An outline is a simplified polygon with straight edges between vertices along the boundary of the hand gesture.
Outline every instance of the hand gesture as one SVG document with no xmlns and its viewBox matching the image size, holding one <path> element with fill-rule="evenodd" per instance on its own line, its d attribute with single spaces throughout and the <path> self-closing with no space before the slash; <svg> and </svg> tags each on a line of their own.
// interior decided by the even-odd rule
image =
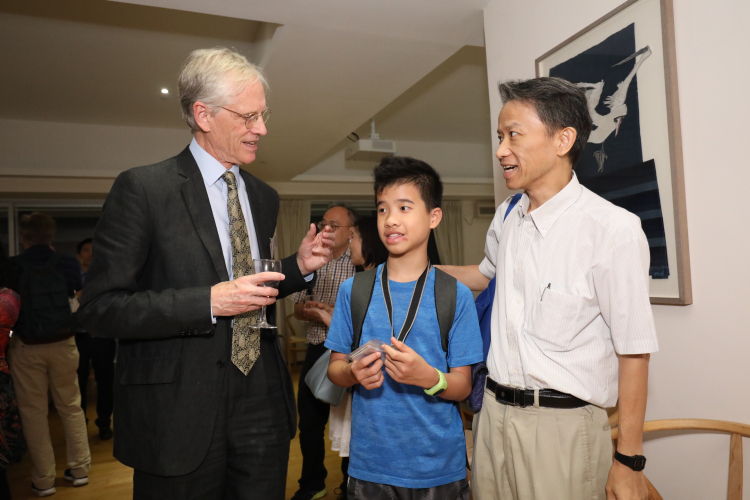
<svg viewBox="0 0 750 500">
<path fill-rule="evenodd" d="M 381 353 L 375 352 L 359 360 L 355 361 L 351 364 L 351 369 L 352 373 L 356 379 L 365 389 L 370 390 L 380 387 L 383 383 L 384 377 L 382 370 L 383 362 L 381 358 Z"/>
<path fill-rule="evenodd" d="M 311 302 L 305 304 L 304 314 L 307 319 L 314 321 L 318 321 L 323 323 L 330 327 L 332 313 L 325 309 L 324 304 L 322 304 Z M 309 304 L 316 304 L 319 306 L 312 305 L 314 306 L 309 306 Z"/>
<path fill-rule="evenodd" d="M 230 281 L 218 283 L 211 288 L 211 299 L 212 315 L 216 317 L 225 316 L 233 316 L 258 309 L 263 306 L 273 304 L 278 293 L 276 288 L 261 286 L 264 281 L 282 281 L 285 277 L 282 273 L 264 272 L 246 276 Z"/>
<path fill-rule="evenodd" d="M 607 500 L 647 500 L 648 494 L 645 477 L 641 471 L 637 472 L 615 460 L 610 470 L 606 486 Z"/>
<path fill-rule="evenodd" d="M 385 366 L 387 373 L 397 382 L 421 387 L 427 389 L 434 387 L 440 380 L 439 376 L 436 370 L 431 366 L 416 352 L 404 343 L 399 341 L 393 336 L 390 343 L 396 348 L 382 344 L 386 354 Z"/>
<path fill-rule="evenodd" d="M 322 267 L 332 259 L 332 249 L 334 245 L 335 234 L 331 228 L 327 226 L 325 229 L 316 235 L 316 228 L 314 224 L 310 224 L 310 229 L 302 242 L 297 254 L 297 262 L 302 275 L 306 276 L 318 269 Z"/>
</svg>

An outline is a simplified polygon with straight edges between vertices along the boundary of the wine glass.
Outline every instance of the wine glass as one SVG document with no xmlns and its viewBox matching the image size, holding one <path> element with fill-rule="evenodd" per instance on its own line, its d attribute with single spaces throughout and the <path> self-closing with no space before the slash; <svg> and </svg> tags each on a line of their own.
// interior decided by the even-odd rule
<svg viewBox="0 0 750 500">
<path fill-rule="evenodd" d="M 264 272 L 275 272 L 280 273 L 282 269 L 281 260 L 265 259 L 254 259 L 254 270 L 256 274 Z M 266 306 L 264 305 L 259 319 L 259 323 L 255 326 L 259 328 L 276 329 L 277 327 L 268 323 L 266 319 Z M 265 287 L 277 287 L 280 281 L 266 281 L 261 285 Z"/>
</svg>

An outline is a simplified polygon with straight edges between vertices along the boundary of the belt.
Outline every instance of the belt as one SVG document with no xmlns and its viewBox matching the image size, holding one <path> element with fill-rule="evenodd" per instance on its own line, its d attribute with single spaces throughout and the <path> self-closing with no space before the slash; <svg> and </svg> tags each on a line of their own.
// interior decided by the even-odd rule
<svg viewBox="0 0 750 500">
<path fill-rule="evenodd" d="M 489 377 L 486 378 L 486 387 L 495 397 L 498 402 L 511 406 L 522 407 L 534 406 L 534 389 L 522 389 L 505 386 L 497 383 Z M 589 405 L 589 403 L 574 396 L 551 389 L 539 389 L 539 407 L 566 409 L 578 408 Z"/>
</svg>

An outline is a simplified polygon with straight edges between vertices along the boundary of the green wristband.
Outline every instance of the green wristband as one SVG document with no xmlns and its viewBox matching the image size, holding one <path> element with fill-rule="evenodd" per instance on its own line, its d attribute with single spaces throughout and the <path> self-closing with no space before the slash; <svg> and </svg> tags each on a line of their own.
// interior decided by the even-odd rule
<svg viewBox="0 0 750 500">
<path fill-rule="evenodd" d="M 438 373 L 439 377 L 439 381 L 436 385 L 429 389 L 425 389 L 424 391 L 427 395 L 434 396 L 438 396 L 447 389 L 447 383 L 446 379 L 444 375 L 440 370 L 436 369 Z"/>
</svg>

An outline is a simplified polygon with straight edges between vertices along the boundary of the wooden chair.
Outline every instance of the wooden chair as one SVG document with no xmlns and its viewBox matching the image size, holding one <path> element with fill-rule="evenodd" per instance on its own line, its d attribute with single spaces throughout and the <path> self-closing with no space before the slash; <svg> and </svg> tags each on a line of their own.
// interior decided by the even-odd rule
<svg viewBox="0 0 750 500">
<path fill-rule="evenodd" d="M 682 430 L 687 431 L 709 431 L 730 434 L 728 489 L 727 500 L 742 500 L 743 488 L 743 462 L 742 437 L 750 437 L 750 425 L 725 421 L 698 419 L 669 419 L 644 422 L 644 433 L 662 431 Z M 649 492 L 649 500 L 664 500 L 656 489 L 647 479 L 647 485 Z M 612 438 L 616 445 L 618 434 L 618 427 L 612 427 Z M 610 416 L 610 422 L 616 421 L 617 414 Z"/>
<path fill-rule="evenodd" d="M 305 352 L 307 349 L 307 338 L 303 336 L 297 336 L 297 332 L 294 328 L 291 320 L 294 316 L 293 312 L 285 317 L 285 324 L 287 328 L 288 336 L 286 340 L 286 361 L 290 372 L 293 364 L 304 361 L 297 361 L 297 352 Z"/>
</svg>

